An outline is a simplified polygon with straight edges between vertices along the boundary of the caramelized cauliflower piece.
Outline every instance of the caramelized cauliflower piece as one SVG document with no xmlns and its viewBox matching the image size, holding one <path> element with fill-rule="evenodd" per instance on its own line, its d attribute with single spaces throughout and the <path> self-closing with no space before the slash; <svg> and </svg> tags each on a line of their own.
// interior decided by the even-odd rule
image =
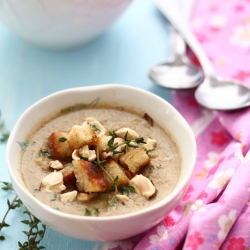
<svg viewBox="0 0 250 250">
<path fill-rule="evenodd" d="M 136 149 L 129 150 L 126 154 L 122 155 L 119 159 L 120 164 L 124 167 L 128 168 L 132 173 L 136 174 L 140 172 L 143 168 L 149 165 L 150 161 L 150 159 L 144 149 L 138 148 L 134 148 Z"/>
<path fill-rule="evenodd" d="M 70 147 L 67 140 L 69 133 L 60 131 L 61 132 L 56 132 L 52 133 L 48 139 L 50 152 L 53 158 L 57 159 L 58 160 L 65 160 L 70 159 L 73 151 Z M 60 140 L 60 138 L 67 139 L 65 140 Z"/>
<path fill-rule="evenodd" d="M 72 150 L 78 149 L 85 145 L 89 145 L 92 143 L 93 143 L 95 136 L 95 132 L 92 128 L 90 124 L 86 123 L 83 123 L 83 125 L 73 125 L 71 131 L 69 132 L 68 139 L 68 143 L 70 146 Z"/>
<path fill-rule="evenodd" d="M 73 163 L 74 167 L 74 171 L 76 178 L 76 184 L 79 191 L 84 192 L 104 192 L 110 190 L 110 184 L 106 179 L 103 172 L 99 167 L 92 163 L 87 161 L 81 160 L 74 160 Z"/>
</svg>

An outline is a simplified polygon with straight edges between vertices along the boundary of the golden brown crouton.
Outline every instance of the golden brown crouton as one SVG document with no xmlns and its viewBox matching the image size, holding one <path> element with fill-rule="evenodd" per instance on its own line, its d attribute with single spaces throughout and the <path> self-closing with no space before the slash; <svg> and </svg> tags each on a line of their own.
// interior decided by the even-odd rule
<svg viewBox="0 0 250 250">
<path fill-rule="evenodd" d="M 128 177 L 127 176 L 122 168 L 116 161 L 109 157 L 103 166 L 104 168 L 110 176 L 114 179 L 117 177 L 118 177 L 117 186 L 124 185 L 128 185 L 129 181 Z M 112 186 L 113 181 L 107 176 L 106 178 L 110 183 Z"/>
<path fill-rule="evenodd" d="M 104 192 L 110 190 L 110 186 L 109 182 L 105 179 L 103 171 L 97 166 L 94 164 L 90 162 L 82 160 L 74 160 L 73 163 L 74 167 L 74 171 L 76 178 L 76 184 L 79 191 L 84 192 Z"/>
<path fill-rule="evenodd" d="M 63 182 L 67 189 L 76 189 L 76 179 L 74 171 L 74 167 L 73 164 L 70 163 L 68 164 L 60 171 L 63 175 Z"/>
<path fill-rule="evenodd" d="M 95 137 L 95 132 L 89 124 L 85 123 L 82 124 L 84 125 L 74 125 L 69 133 L 68 138 L 68 142 L 72 150 L 80 148 L 85 145 L 89 145 L 94 142 L 93 141 Z"/>
<path fill-rule="evenodd" d="M 138 173 L 145 167 L 150 163 L 150 159 L 146 152 L 142 149 L 140 148 L 136 148 L 132 150 L 129 150 L 126 154 L 122 155 L 119 159 L 119 164 L 120 162 L 121 166 L 128 168 L 132 173 L 136 174 Z"/>
<path fill-rule="evenodd" d="M 52 133 L 48 139 L 50 152 L 53 158 L 60 160 L 66 160 L 71 158 L 72 152 L 73 152 L 68 143 L 67 139 L 68 137 L 68 132 L 67 132 L 59 131 L 61 132 L 56 132 Z M 59 138 L 65 138 L 66 140 L 59 140 Z"/>
</svg>

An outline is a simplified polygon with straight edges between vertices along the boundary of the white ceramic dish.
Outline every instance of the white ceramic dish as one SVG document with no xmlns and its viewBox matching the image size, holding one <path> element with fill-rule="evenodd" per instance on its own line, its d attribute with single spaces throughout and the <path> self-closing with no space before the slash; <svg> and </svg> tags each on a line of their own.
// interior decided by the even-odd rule
<svg viewBox="0 0 250 250">
<path fill-rule="evenodd" d="M 44 48 L 55 49 L 70 49 L 81 46 L 85 44 L 102 33 L 105 30 L 121 15 L 131 2 L 132 0 L 63 0 L 2 0 L 0 6 L 0 20 L 14 32 L 21 37 L 31 43 Z"/>
<path fill-rule="evenodd" d="M 31 212 L 47 225 L 64 234 L 80 239 L 96 241 L 105 241 L 125 239 L 140 233 L 152 227 L 158 223 L 179 203 L 187 188 L 192 175 L 196 156 L 196 148 L 195 139 L 191 129 L 183 118 L 172 105 L 163 99 L 147 91 L 132 87 L 116 84 L 110 84 L 106 85 L 94 86 L 68 89 L 55 93 L 44 98 L 33 105 L 26 111 L 21 116 L 14 127 L 7 144 L 7 160 L 9 172 L 13 185 L 17 193 L 23 202 Z M 172 193 L 160 202 L 146 209 L 129 214 L 110 217 L 94 217 L 70 215 L 53 209 L 42 203 L 33 196 L 26 188 L 20 174 L 20 162 L 22 151 L 18 143 L 26 140 L 28 135 L 40 121 L 63 108 L 79 103 L 89 103 L 99 97 L 101 102 L 108 102 L 119 103 L 119 105 L 132 106 L 145 111 L 152 117 L 154 121 L 171 132 L 179 145 L 180 150 L 182 157 L 182 168 L 180 177 L 177 185 Z"/>
</svg>

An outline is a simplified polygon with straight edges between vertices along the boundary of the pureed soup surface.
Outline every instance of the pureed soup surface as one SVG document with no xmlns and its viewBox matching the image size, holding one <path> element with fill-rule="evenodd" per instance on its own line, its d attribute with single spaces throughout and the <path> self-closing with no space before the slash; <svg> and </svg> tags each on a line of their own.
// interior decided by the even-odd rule
<svg viewBox="0 0 250 250">
<path fill-rule="evenodd" d="M 178 146 L 170 134 L 163 130 L 155 124 L 153 126 L 145 119 L 137 114 L 120 109 L 104 108 L 93 108 L 79 110 L 61 115 L 42 125 L 26 142 L 21 162 L 21 172 L 25 183 L 29 191 L 38 199 L 52 208 L 71 214 L 98 216 L 110 216 L 126 214 L 146 208 L 160 201 L 172 192 L 179 178 L 181 167 L 181 157 L 178 150 Z M 86 118 L 93 117 L 107 130 L 106 134 L 111 131 L 115 131 L 121 128 L 129 128 L 136 132 L 145 142 L 149 138 L 156 140 L 156 146 L 151 150 L 145 151 L 151 162 L 139 170 L 137 174 L 142 174 L 148 178 L 156 189 L 156 192 L 150 197 L 143 195 L 138 187 L 128 182 L 121 186 L 127 187 L 126 191 L 123 196 L 122 190 L 113 188 L 118 185 L 117 178 L 111 179 L 104 174 L 109 183 L 112 190 L 105 191 L 100 190 L 95 193 L 86 192 L 86 197 L 81 198 L 81 194 L 85 193 L 79 184 L 80 193 L 77 186 L 67 186 L 58 190 L 59 184 L 53 191 L 53 185 L 48 188 L 45 187 L 46 183 L 41 184 L 45 177 L 54 172 L 63 172 L 65 168 L 73 170 L 72 160 L 60 160 L 64 169 L 59 168 L 55 170 L 50 167 L 50 162 L 55 160 L 49 155 L 48 139 L 52 133 L 60 131 L 71 131 L 73 125 L 82 125 Z M 77 189 L 79 197 L 74 195 L 69 198 L 62 199 L 61 194 L 72 191 Z M 129 181 L 135 175 L 126 166 L 121 168 L 127 176 Z M 69 183 L 75 185 L 74 181 L 71 174 Z M 90 180 L 90 184 L 95 188 L 96 184 Z M 128 152 L 135 148 L 127 147 Z M 143 148 L 143 142 L 138 146 Z M 88 160 L 83 157 L 81 161 Z M 91 163 L 95 164 L 97 159 Z M 105 160 L 100 164 L 104 165 Z M 115 195 L 120 193 L 120 197 Z M 112 158 L 111 154 L 108 158 Z M 75 183 L 78 183 L 78 178 Z"/>
</svg>

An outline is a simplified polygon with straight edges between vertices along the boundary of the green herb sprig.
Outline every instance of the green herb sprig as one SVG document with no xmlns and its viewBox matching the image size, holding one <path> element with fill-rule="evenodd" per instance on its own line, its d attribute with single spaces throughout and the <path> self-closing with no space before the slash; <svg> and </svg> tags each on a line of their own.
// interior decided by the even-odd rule
<svg viewBox="0 0 250 250">
<path fill-rule="evenodd" d="M 127 149 L 127 147 L 138 148 L 139 148 L 138 144 L 143 143 L 141 144 L 146 144 L 146 143 L 143 137 L 136 138 L 132 140 L 129 140 L 128 137 L 128 131 L 127 131 L 123 139 L 125 140 L 121 143 L 115 143 L 114 141 L 116 137 L 116 134 L 114 132 L 110 132 L 109 134 L 111 137 L 111 138 L 108 142 L 108 146 L 110 151 L 114 153 L 112 154 L 125 153 L 126 153 Z M 117 148 L 123 145 L 123 147 L 118 152 Z"/>
<path fill-rule="evenodd" d="M 22 220 L 21 223 L 22 223 L 29 226 L 29 230 L 27 231 L 23 231 L 23 232 L 27 237 L 27 241 L 23 242 L 25 243 L 18 242 L 19 250 L 34 250 L 43 249 L 46 247 L 40 246 L 39 246 L 44 237 L 46 230 L 46 226 L 39 220 L 33 215 L 32 215 L 24 205 L 18 196 L 18 195 L 15 194 L 14 199 L 13 197 L 12 201 L 7 200 L 8 208 L 4 215 L 2 220 L 0 223 L 0 241 L 6 240 L 4 235 L 2 235 L 2 231 L 5 227 L 9 227 L 10 225 L 6 223 L 6 219 L 10 211 L 19 208 L 19 209 L 23 209 L 23 213 L 27 215 L 29 219 L 25 220 Z M 0 185 L 2 189 L 3 190 L 9 192 L 15 193 L 15 192 L 11 183 L 7 182 L 0 181 Z"/>
<path fill-rule="evenodd" d="M 6 129 L 4 121 L 1 120 L 1 110 L 0 112 L 0 142 L 6 142 L 8 139 L 10 134 L 8 130 Z"/>
</svg>

